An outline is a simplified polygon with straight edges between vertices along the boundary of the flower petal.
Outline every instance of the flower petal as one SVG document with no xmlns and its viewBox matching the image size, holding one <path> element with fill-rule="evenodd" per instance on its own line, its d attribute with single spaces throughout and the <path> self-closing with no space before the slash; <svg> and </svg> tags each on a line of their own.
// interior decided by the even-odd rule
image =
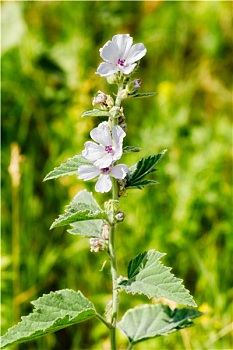
<svg viewBox="0 0 233 350">
<path fill-rule="evenodd" d="M 101 170 L 94 166 L 90 165 L 80 165 L 78 169 L 79 178 L 85 180 L 85 181 L 88 180 L 92 179 L 98 176 L 101 172 Z"/>
<path fill-rule="evenodd" d="M 139 60 L 145 55 L 147 50 L 146 50 L 145 46 L 141 43 L 140 43 L 133 45 L 130 49 L 127 56 L 126 61 L 127 64 L 131 64 L 138 61 Z"/>
<path fill-rule="evenodd" d="M 97 70 L 96 74 L 98 74 L 103 77 L 106 76 L 111 75 L 117 72 L 118 71 L 118 67 L 110 63 L 105 62 L 101 62 Z"/>
<path fill-rule="evenodd" d="M 115 126 L 114 126 L 112 130 L 112 134 L 113 142 L 114 146 L 117 146 L 122 144 L 123 140 L 123 139 L 126 135 L 126 134 L 123 130 L 119 125 Z"/>
<path fill-rule="evenodd" d="M 82 155 L 88 160 L 92 162 L 94 162 L 98 159 L 105 155 L 106 153 L 104 147 L 95 143 L 91 141 L 86 141 L 84 145 L 85 145 L 85 149 L 82 151 Z"/>
<path fill-rule="evenodd" d="M 94 162 L 94 165 L 99 168 L 100 168 L 100 169 L 109 167 L 113 161 L 113 157 L 112 154 L 106 153 L 105 152 L 104 156 L 98 159 Z"/>
<path fill-rule="evenodd" d="M 129 51 L 131 47 L 133 42 L 133 38 L 128 34 L 117 34 L 119 35 L 115 35 L 112 39 L 112 41 L 117 48 L 118 49 L 117 53 L 118 55 L 118 59 L 126 59 Z"/>
<path fill-rule="evenodd" d="M 98 127 L 94 128 L 90 133 L 91 138 L 95 141 L 104 146 L 112 145 L 112 140 L 110 131 L 110 127 L 108 126 L 107 122 L 103 122 L 98 125 Z"/>
<path fill-rule="evenodd" d="M 97 182 L 96 183 L 95 188 L 96 192 L 102 192 L 100 193 L 109 192 L 111 190 L 112 186 L 112 182 L 109 175 L 107 174 L 101 174 Z"/>
<path fill-rule="evenodd" d="M 110 169 L 110 172 L 113 177 L 117 179 L 124 179 L 127 174 L 127 173 L 129 170 L 127 166 L 128 165 L 123 164 L 119 164 L 115 166 Z"/>
<path fill-rule="evenodd" d="M 118 48 L 116 42 L 112 41 L 109 40 L 99 51 L 100 51 L 100 55 L 103 60 L 109 63 L 117 64 L 119 58 L 118 55 Z"/>
</svg>

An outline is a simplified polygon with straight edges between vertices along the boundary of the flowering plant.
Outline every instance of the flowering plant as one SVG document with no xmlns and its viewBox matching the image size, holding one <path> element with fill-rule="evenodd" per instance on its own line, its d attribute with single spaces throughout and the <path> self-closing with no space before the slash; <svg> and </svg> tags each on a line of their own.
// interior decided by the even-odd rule
<svg viewBox="0 0 233 350">
<path fill-rule="evenodd" d="M 102 193 L 111 191 L 111 198 L 104 204 L 103 209 L 96 201 L 92 193 L 84 189 L 76 195 L 64 212 L 52 223 L 51 228 L 67 225 L 71 225 L 69 233 L 89 238 L 91 252 L 103 252 L 107 254 L 110 266 L 112 285 L 112 299 L 106 307 L 106 314 L 101 316 L 91 301 L 86 298 L 81 292 L 68 289 L 60 290 L 41 297 L 32 303 L 35 307 L 32 313 L 25 317 L 2 337 L 2 347 L 30 340 L 94 317 L 103 323 L 109 332 L 110 336 L 111 350 L 117 349 L 117 329 L 123 332 L 128 340 L 128 349 L 133 348 L 136 343 L 167 334 L 191 325 L 192 319 L 202 314 L 193 308 L 179 308 L 171 309 L 166 303 L 162 304 L 157 302 L 136 307 L 126 311 L 122 318 L 118 321 L 119 299 L 120 291 L 125 291 L 130 294 L 143 294 L 150 298 L 162 298 L 169 299 L 177 304 L 181 304 L 196 307 L 193 298 L 183 285 L 181 280 L 177 278 L 170 272 L 171 268 L 165 267 L 160 261 L 164 254 L 154 250 L 144 251 L 129 262 L 127 277 L 118 275 L 118 265 L 115 247 L 115 234 L 118 224 L 124 220 L 125 215 L 120 209 L 120 198 L 131 189 L 140 189 L 158 183 L 154 180 L 146 177 L 155 171 L 155 167 L 166 151 L 140 159 L 135 165 L 129 167 L 125 164 L 118 163 L 124 153 L 139 152 L 140 148 L 132 146 L 123 147 L 123 140 L 126 136 L 126 119 L 121 104 L 125 98 L 152 97 L 155 93 L 138 93 L 142 80 L 133 78 L 133 74 L 139 65 L 139 61 L 146 53 L 146 49 L 142 43 L 133 45 L 133 38 L 128 34 L 117 34 L 100 49 L 100 55 L 105 62 L 100 63 L 96 73 L 103 77 L 111 84 L 116 84 L 118 88 L 116 98 L 99 91 L 92 101 L 94 108 L 83 113 L 82 117 L 99 117 L 108 118 L 90 132 L 92 141 L 85 142 L 83 152 L 69 159 L 49 173 L 44 180 L 54 179 L 62 176 L 76 174 L 81 179 L 86 181 L 96 179 L 95 191 Z"/>
</svg>

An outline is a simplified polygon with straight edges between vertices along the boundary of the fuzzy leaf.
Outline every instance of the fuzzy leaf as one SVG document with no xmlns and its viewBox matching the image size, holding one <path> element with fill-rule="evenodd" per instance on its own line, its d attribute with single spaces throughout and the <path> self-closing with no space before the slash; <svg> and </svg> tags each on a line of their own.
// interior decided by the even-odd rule
<svg viewBox="0 0 233 350">
<path fill-rule="evenodd" d="M 130 168 L 126 178 L 127 179 L 126 188 L 134 187 L 137 187 L 137 185 L 135 186 L 135 182 L 136 183 L 152 172 L 153 172 L 157 169 L 154 169 L 155 166 L 164 154 L 165 154 L 166 150 L 163 150 L 162 152 L 156 155 L 147 157 L 148 158 L 143 158 L 137 163 Z"/>
<path fill-rule="evenodd" d="M 60 165 L 46 175 L 43 181 L 45 181 L 63 176 L 68 175 L 78 174 L 78 167 L 82 165 L 86 165 L 93 164 L 87 160 L 81 155 L 77 155 L 72 158 L 70 158 L 65 162 Z"/>
<path fill-rule="evenodd" d="M 89 221 L 85 221 L 75 222 L 71 224 L 72 228 L 72 229 L 67 230 L 70 234 L 79 235 L 85 237 L 83 236 L 90 237 L 100 237 L 102 236 L 103 226 L 104 221 L 102 220 L 87 220 Z"/>
<path fill-rule="evenodd" d="M 136 93 L 128 95 L 129 98 L 143 98 L 150 97 L 156 95 L 156 92 L 141 93 L 137 93 L 136 91 Z"/>
<path fill-rule="evenodd" d="M 110 115 L 108 111 L 101 110 L 97 109 L 95 109 L 87 111 L 82 114 L 82 117 L 109 117 Z"/>
<path fill-rule="evenodd" d="M 134 146 L 126 146 L 123 148 L 123 152 L 126 153 L 136 152 L 140 152 L 141 148 Z"/>
<path fill-rule="evenodd" d="M 128 338 L 130 343 L 134 344 L 138 342 L 144 341 L 150 338 L 153 338 L 158 336 L 165 335 L 183 328 L 191 326 L 193 324 L 191 319 L 198 317 L 202 315 L 202 313 L 196 310 L 192 309 L 187 309 L 185 308 L 172 310 L 166 305 L 157 304 L 159 305 L 149 305 L 139 306 L 134 308 L 127 311 L 120 322 L 118 324 L 119 329 L 125 333 Z"/>
<path fill-rule="evenodd" d="M 73 223 L 77 221 L 93 220 L 100 219 L 106 219 L 106 214 L 102 210 L 93 197 L 92 194 L 85 190 L 83 190 L 76 195 L 63 214 L 60 215 L 53 223 L 50 228 L 51 229 L 55 227 L 62 226 Z"/>
<path fill-rule="evenodd" d="M 159 260 L 164 254 L 151 249 L 150 251 L 139 254 L 137 257 L 130 261 L 128 268 L 128 279 L 120 277 L 119 287 L 129 293 L 135 294 L 136 293 L 143 294 L 150 298 L 154 297 L 158 298 L 163 297 L 184 305 L 197 306 L 188 290 L 185 289 L 182 283 L 183 281 L 177 278 L 170 272 L 171 268 L 163 266 Z"/>
<path fill-rule="evenodd" d="M 58 330 L 77 323 L 90 319 L 96 315 L 96 311 L 93 304 L 87 299 L 83 295 L 80 291 L 77 292 L 69 289 L 66 289 L 49 293 L 51 294 L 44 295 L 32 303 L 35 307 L 32 313 L 27 316 L 23 316 L 21 321 L 16 325 L 9 329 L 7 333 L 1 337 L 1 348 L 10 345 L 31 340 L 49 333 L 52 333 Z"/>
</svg>

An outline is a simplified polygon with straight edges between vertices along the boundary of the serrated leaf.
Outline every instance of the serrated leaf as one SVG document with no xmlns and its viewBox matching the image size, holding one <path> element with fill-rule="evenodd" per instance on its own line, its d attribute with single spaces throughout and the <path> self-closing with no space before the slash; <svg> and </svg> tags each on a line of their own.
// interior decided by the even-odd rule
<svg viewBox="0 0 233 350">
<path fill-rule="evenodd" d="M 63 176 L 69 175 L 78 174 L 78 167 L 82 165 L 86 165 L 93 164 L 90 162 L 85 158 L 81 155 L 77 155 L 72 158 L 70 158 L 65 162 L 60 165 L 46 175 L 43 181 L 45 181 Z"/>
<path fill-rule="evenodd" d="M 141 148 L 134 146 L 126 146 L 123 148 L 123 152 L 125 153 L 140 152 L 141 150 Z"/>
<path fill-rule="evenodd" d="M 109 117 L 110 115 L 108 111 L 101 110 L 97 109 L 92 109 L 94 110 L 90 110 L 83 113 L 81 117 Z"/>
<path fill-rule="evenodd" d="M 131 344 L 135 343 L 147 340 L 147 339 L 171 333 L 183 328 L 191 326 L 193 324 L 191 319 L 198 317 L 202 315 L 202 313 L 196 310 L 192 309 L 188 309 L 184 308 L 171 310 L 167 305 L 160 305 L 149 305 L 139 306 L 127 311 L 120 322 L 118 324 L 119 329 L 125 333 Z"/>
<path fill-rule="evenodd" d="M 136 183 L 152 172 L 153 172 L 157 169 L 154 169 L 155 166 L 164 154 L 165 154 L 166 150 L 163 150 L 162 152 L 156 155 L 147 157 L 148 158 L 143 158 L 137 163 L 130 168 L 126 178 L 127 179 L 126 188 L 135 187 L 135 183 Z"/>
<path fill-rule="evenodd" d="M 83 190 L 76 195 L 63 214 L 60 215 L 53 223 L 50 228 L 51 229 L 55 227 L 63 226 L 69 224 L 71 224 L 77 221 L 93 220 L 100 219 L 106 219 L 106 214 L 102 210 L 93 197 L 92 194 L 85 190 Z"/>
<path fill-rule="evenodd" d="M 154 297 L 158 298 L 163 297 L 184 305 L 197 306 L 192 297 L 182 284 L 182 280 L 177 278 L 170 272 L 172 268 L 162 265 L 159 259 L 166 254 L 151 250 L 140 254 L 137 257 L 130 261 L 128 268 L 128 278 L 122 278 L 119 282 L 119 287 L 129 293 L 135 294 L 136 293 L 143 294 L 150 298 Z"/>
<path fill-rule="evenodd" d="M 144 98 L 153 96 L 157 94 L 156 92 L 141 93 L 137 93 L 137 92 L 135 93 L 127 96 L 130 98 Z"/>
<path fill-rule="evenodd" d="M 154 180 L 143 180 L 135 182 L 130 186 L 127 186 L 127 189 L 131 189 L 136 188 L 142 189 L 142 188 L 150 185 L 154 185 L 158 184 L 158 182 Z"/>
<path fill-rule="evenodd" d="M 85 221 L 75 222 L 71 224 L 72 228 L 72 229 L 67 230 L 70 234 L 79 235 L 85 237 L 83 236 L 90 237 L 102 237 L 103 225 L 104 221 L 102 220 L 87 220 L 89 221 Z"/>
<path fill-rule="evenodd" d="M 44 295 L 32 303 L 35 307 L 32 313 L 27 316 L 23 316 L 21 322 L 9 329 L 7 333 L 1 337 L 1 348 L 11 345 L 31 340 L 49 333 L 52 333 L 58 330 L 77 323 L 90 319 L 96 315 L 96 311 L 93 304 L 87 299 L 83 295 L 80 291 L 77 292 L 69 289 L 66 289 L 49 293 L 51 294 Z"/>
</svg>

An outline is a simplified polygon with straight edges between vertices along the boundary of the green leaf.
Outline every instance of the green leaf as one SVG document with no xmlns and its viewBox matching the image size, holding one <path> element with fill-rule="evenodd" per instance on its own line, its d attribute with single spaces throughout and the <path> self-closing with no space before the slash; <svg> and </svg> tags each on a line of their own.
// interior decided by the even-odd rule
<svg viewBox="0 0 233 350">
<path fill-rule="evenodd" d="M 191 319 L 198 317 L 202 315 L 202 313 L 196 310 L 192 309 L 187 309 L 185 308 L 172 310 L 166 305 L 157 304 L 159 305 L 149 305 L 139 306 L 134 308 L 127 311 L 120 322 L 118 324 L 119 329 L 125 333 L 128 338 L 130 343 L 133 344 L 152 338 L 163 335 L 165 335 L 183 328 L 191 326 L 193 324 Z"/>
<path fill-rule="evenodd" d="M 151 249 L 150 251 L 139 254 L 137 257 L 130 261 L 128 268 L 128 278 L 120 278 L 119 287 L 129 293 L 135 294 L 136 293 L 143 294 L 150 298 L 154 297 L 158 298 L 163 297 L 184 305 L 197 306 L 188 290 L 185 289 L 182 283 L 183 281 L 177 278 L 170 272 L 171 268 L 163 266 L 159 260 L 164 254 Z"/>
<path fill-rule="evenodd" d="M 63 163 L 47 174 L 43 181 L 45 181 L 63 176 L 68 175 L 78 174 L 78 167 L 82 165 L 86 165 L 93 164 L 90 162 L 81 155 L 77 155 L 72 158 L 70 158 L 65 162 Z"/>
<path fill-rule="evenodd" d="M 153 96 L 157 94 L 156 92 L 141 93 L 137 93 L 136 91 L 136 93 L 128 95 L 129 98 L 144 98 Z"/>
<path fill-rule="evenodd" d="M 123 148 L 123 152 L 126 153 L 136 152 L 140 152 L 141 148 L 134 146 L 126 146 Z"/>
<path fill-rule="evenodd" d="M 101 110 L 97 109 L 95 109 L 87 111 L 82 114 L 82 117 L 109 117 L 110 115 L 108 111 Z"/>
<path fill-rule="evenodd" d="M 79 235 L 85 237 L 83 236 L 90 237 L 102 237 L 103 227 L 104 221 L 102 220 L 87 220 L 89 221 L 85 221 L 75 222 L 71 224 L 72 228 L 72 229 L 67 230 L 70 234 Z"/>
<path fill-rule="evenodd" d="M 33 339 L 69 326 L 89 319 L 96 315 L 96 311 L 93 304 L 87 299 L 83 295 L 80 291 L 77 292 L 69 289 L 66 289 L 49 293 L 51 294 L 44 295 L 32 303 L 34 306 L 33 312 L 27 316 L 23 316 L 21 322 L 9 329 L 7 333 L 1 337 L 1 348 L 10 345 L 31 340 Z"/>
<path fill-rule="evenodd" d="M 148 158 L 143 158 L 137 163 L 130 168 L 126 178 L 127 182 L 126 184 L 126 188 L 138 187 L 138 185 L 134 185 L 140 180 L 152 172 L 156 171 L 155 170 L 154 168 L 155 166 L 164 154 L 165 154 L 166 150 L 163 150 L 162 152 L 156 155 L 147 157 Z"/>
<path fill-rule="evenodd" d="M 136 188 L 142 189 L 142 188 L 147 186 L 149 185 L 153 185 L 158 184 L 158 182 L 154 180 L 143 180 L 135 182 L 130 186 L 125 186 L 129 189 Z"/>
<path fill-rule="evenodd" d="M 93 220 L 100 219 L 106 219 L 106 215 L 104 211 L 100 207 L 93 197 L 92 194 L 85 190 L 83 190 L 76 195 L 63 214 L 58 217 L 51 226 L 50 229 L 55 227 L 62 226 L 73 223 L 77 221 Z"/>
</svg>

